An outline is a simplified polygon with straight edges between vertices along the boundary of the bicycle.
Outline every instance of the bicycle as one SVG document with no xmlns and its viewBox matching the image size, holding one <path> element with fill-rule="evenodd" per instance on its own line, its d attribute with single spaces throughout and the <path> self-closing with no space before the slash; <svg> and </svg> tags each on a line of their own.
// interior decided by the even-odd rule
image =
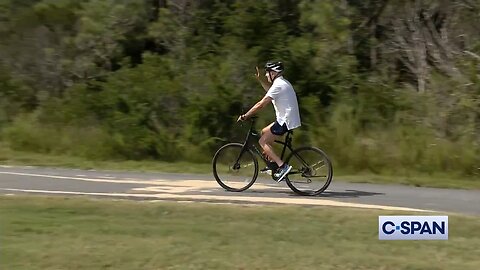
<svg viewBox="0 0 480 270">
<path fill-rule="evenodd" d="M 260 136 L 254 128 L 256 117 L 252 117 L 250 127 L 244 143 L 238 143 L 232 142 L 224 145 L 219 148 L 214 155 L 212 162 L 214 176 L 219 185 L 227 191 L 238 192 L 244 191 L 251 187 L 257 179 L 259 171 L 258 161 L 255 154 L 259 156 L 270 170 L 274 173 L 276 164 L 268 160 L 259 150 L 257 146 Z M 284 145 L 280 158 L 283 160 L 287 147 L 291 153 L 284 161 L 293 167 L 285 178 L 287 184 L 291 190 L 300 195 L 314 196 L 320 194 L 325 191 L 332 181 L 333 173 L 333 167 L 329 158 L 326 153 L 317 147 L 307 146 L 293 149 L 292 144 L 293 131 L 288 131 L 284 141 L 275 140 L 275 143 Z M 272 179 L 278 182 L 273 173 L 271 173 Z"/>
</svg>

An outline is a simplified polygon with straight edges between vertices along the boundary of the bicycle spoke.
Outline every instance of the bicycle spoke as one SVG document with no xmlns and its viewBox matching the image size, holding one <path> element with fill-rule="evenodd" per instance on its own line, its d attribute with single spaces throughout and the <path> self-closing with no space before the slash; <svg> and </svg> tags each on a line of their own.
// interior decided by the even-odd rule
<svg viewBox="0 0 480 270">
<path fill-rule="evenodd" d="M 319 164 L 323 164 L 319 167 L 317 168 L 319 169 L 325 166 L 325 162 L 326 161 L 322 160 L 316 163 L 311 166 L 313 170 L 314 168 L 316 171 L 315 166 L 317 166 Z"/>
</svg>

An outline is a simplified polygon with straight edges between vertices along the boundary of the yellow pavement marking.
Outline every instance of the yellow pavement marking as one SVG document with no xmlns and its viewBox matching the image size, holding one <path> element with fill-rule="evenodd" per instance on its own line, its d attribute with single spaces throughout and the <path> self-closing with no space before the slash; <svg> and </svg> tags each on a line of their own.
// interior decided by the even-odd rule
<svg viewBox="0 0 480 270">
<path fill-rule="evenodd" d="M 161 183 L 157 181 L 155 186 L 142 187 L 138 188 L 133 188 L 132 190 L 140 192 L 157 192 L 180 193 L 194 191 L 207 192 L 211 192 L 215 190 L 222 190 L 222 189 L 215 180 L 208 181 L 202 180 L 169 180 L 171 181 Z M 253 189 L 260 190 L 272 189 L 279 190 L 290 190 L 289 188 L 277 186 L 270 186 L 264 183 L 256 182 L 254 185 Z M 166 179 L 161 181 L 167 181 Z"/>
</svg>

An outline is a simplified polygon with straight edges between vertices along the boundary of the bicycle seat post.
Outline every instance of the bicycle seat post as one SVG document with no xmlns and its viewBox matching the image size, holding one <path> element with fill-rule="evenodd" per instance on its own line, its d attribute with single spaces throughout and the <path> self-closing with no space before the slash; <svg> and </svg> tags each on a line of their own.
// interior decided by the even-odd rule
<svg viewBox="0 0 480 270">
<path fill-rule="evenodd" d="M 292 139 L 293 131 L 288 131 L 287 134 L 285 141 L 286 144 L 291 147 L 292 145 Z"/>
</svg>

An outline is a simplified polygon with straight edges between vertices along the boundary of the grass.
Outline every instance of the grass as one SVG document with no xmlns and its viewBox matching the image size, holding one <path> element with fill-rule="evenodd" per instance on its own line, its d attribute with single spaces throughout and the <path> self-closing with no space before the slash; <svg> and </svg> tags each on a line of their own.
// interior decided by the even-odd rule
<svg viewBox="0 0 480 270">
<path fill-rule="evenodd" d="M 19 151 L 13 150 L 4 144 L 0 144 L 0 164 L 5 165 L 20 165 L 43 166 L 61 167 L 85 169 L 103 169 L 124 171 L 157 172 L 212 174 L 212 169 L 211 164 L 202 164 L 187 162 L 169 162 L 149 160 L 136 161 L 128 160 L 113 160 L 109 161 L 99 160 L 90 160 L 85 158 L 59 155 L 51 155 Z M 350 173 L 334 166 L 334 179 L 348 182 L 367 183 L 398 184 L 427 187 L 470 189 L 480 189 L 480 183 L 479 179 L 469 178 L 446 174 L 430 175 L 414 173 L 410 176 L 396 176 L 389 174 L 382 175 L 369 173 Z"/>
<path fill-rule="evenodd" d="M 22 196 L 1 196 L 0 201 L 0 214 L 2 226 L 0 253 L 3 269 L 47 270 L 52 269 L 240 269 L 474 269 L 480 269 L 480 236 L 477 232 L 480 225 L 479 217 L 449 216 L 449 241 L 378 241 L 378 215 L 406 213 L 385 212 L 343 208 L 276 206 L 253 207 L 249 206 L 168 203 L 100 200 L 81 198 Z"/>
</svg>

